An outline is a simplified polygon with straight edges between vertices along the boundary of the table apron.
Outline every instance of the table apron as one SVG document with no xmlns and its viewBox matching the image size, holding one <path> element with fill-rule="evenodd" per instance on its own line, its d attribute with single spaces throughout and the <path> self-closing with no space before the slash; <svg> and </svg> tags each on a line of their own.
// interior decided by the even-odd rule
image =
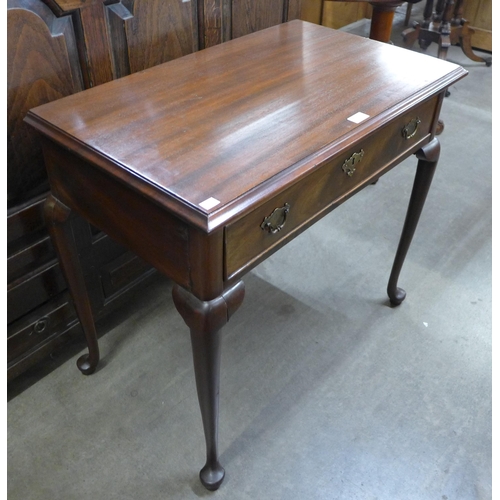
<svg viewBox="0 0 500 500">
<path fill-rule="evenodd" d="M 52 192 L 57 199 L 115 240 L 128 248 L 161 272 L 185 288 L 191 288 L 189 246 L 189 225 L 142 195 L 125 184 L 118 182 L 105 172 L 62 147 L 49 140 L 43 140 L 44 155 Z"/>
</svg>

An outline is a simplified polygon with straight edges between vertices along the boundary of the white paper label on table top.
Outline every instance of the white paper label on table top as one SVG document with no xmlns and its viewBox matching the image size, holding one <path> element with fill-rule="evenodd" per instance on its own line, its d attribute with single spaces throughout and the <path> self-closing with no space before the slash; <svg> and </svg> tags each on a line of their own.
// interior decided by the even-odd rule
<svg viewBox="0 0 500 500">
<path fill-rule="evenodd" d="M 209 210 L 214 207 L 220 203 L 220 201 L 212 197 L 210 197 L 199 204 L 203 209 L 208 210 Z"/>
<path fill-rule="evenodd" d="M 358 112 L 353 115 L 347 118 L 347 120 L 357 124 L 360 123 L 370 117 L 366 114 L 361 112 Z"/>
</svg>

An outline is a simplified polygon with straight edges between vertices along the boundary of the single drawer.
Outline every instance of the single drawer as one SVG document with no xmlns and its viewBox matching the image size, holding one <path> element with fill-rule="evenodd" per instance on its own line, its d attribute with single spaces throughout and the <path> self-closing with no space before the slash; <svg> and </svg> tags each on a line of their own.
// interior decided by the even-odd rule
<svg viewBox="0 0 500 500">
<path fill-rule="evenodd" d="M 52 260 L 56 258 L 55 250 L 46 231 L 40 231 L 36 239 L 33 237 L 33 241 L 28 243 L 18 251 L 8 256 L 7 263 L 7 282 L 10 283 L 32 273 Z"/>
<path fill-rule="evenodd" d="M 67 330 L 78 321 L 76 316 L 77 315 L 66 291 L 51 300 L 14 323 L 8 326 L 7 353 L 9 363 L 24 355 L 38 346 L 46 343 L 52 338 Z"/>
<path fill-rule="evenodd" d="M 430 134 L 438 99 L 437 97 L 421 104 L 409 112 L 399 116 L 371 135 L 361 140 L 354 146 L 337 154 L 299 181 L 240 219 L 228 225 L 225 229 L 225 280 L 230 279 L 246 271 L 250 266 L 277 249 L 317 219 L 322 213 L 326 214 L 331 209 L 344 201 L 362 187 L 370 183 L 383 173 L 399 162 L 402 158 L 416 151 L 424 139 Z"/>
<path fill-rule="evenodd" d="M 44 204 L 47 194 L 45 193 L 25 204 L 15 207 L 8 211 L 7 222 L 7 245 L 9 246 L 16 243 L 16 240 L 28 238 L 33 233 L 37 233 L 45 228 L 43 213 Z"/>
<path fill-rule="evenodd" d="M 41 304 L 51 299 L 64 290 L 67 286 L 58 262 L 55 259 L 44 266 L 39 268 L 32 274 L 22 277 L 18 280 L 8 284 L 7 289 L 7 322 L 10 323 L 38 307 Z"/>
</svg>

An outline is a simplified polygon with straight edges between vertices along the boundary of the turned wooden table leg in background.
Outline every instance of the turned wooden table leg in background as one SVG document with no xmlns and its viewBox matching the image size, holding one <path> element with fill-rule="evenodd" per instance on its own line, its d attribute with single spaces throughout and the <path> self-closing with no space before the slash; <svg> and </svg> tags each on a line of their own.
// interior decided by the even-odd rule
<svg viewBox="0 0 500 500">
<path fill-rule="evenodd" d="M 431 142 L 419 150 L 416 155 L 419 160 L 404 226 L 391 273 L 388 285 L 387 292 L 392 305 L 399 305 L 406 298 L 406 292 L 397 286 L 400 273 L 418 223 L 436 168 L 440 152 L 440 143 L 436 137 Z"/>
<path fill-rule="evenodd" d="M 78 359 L 77 365 L 81 372 L 86 375 L 92 374 L 95 370 L 99 361 L 99 350 L 96 331 L 93 316 L 87 291 L 70 222 L 71 210 L 51 194 L 47 199 L 44 206 L 44 215 L 51 239 L 59 258 L 59 263 L 67 283 L 70 294 L 86 339 L 89 352 Z"/>
<path fill-rule="evenodd" d="M 201 301 L 179 286 L 175 284 L 172 292 L 175 306 L 187 325 L 190 329 L 196 383 L 198 396 L 205 436 L 207 461 L 205 465 L 200 472 L 200 479 L 203 485 L 209 490 L 217 490 L 224 479 L 225 471 L 219 462 L 218 445 L 219 392 L 220 378 L 220 331 L 241 304 L 244 297 L 244 283 L 240 281 L 226 291 L 221 296 L 210 301 Z"/>
<path fill-rule="evenodd" d="M 387 43 L 390 42 L 393 21 L 396 8 L 404 2 L 398 1 L 389 1 L 382 3 L 369 2 L 373 9 L 371 22 L 369 38 L 375 40 Z"/>
</svg>

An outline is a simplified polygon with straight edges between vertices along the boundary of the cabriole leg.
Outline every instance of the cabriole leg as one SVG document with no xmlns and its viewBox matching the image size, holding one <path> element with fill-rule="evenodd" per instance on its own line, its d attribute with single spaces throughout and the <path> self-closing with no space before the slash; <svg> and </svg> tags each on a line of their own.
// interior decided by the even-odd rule
<svg viewBox="0 0 500 500">
<path fill-rule="evenodd" d="M 418 151 L 416 155 L 419 160 L 406 218 L 398 248 L 396 254 L 389 281 L 387 291 L 390 301 L 392 305 L 399 305 L 406 298 L 406 292 L 397 286 L 400 273 L 407 253 L 417 226 L 432 180 L 439 157 L 440 149 L 440 143 L 436 137 L 432 141 Z"/>
<path fill-rule="evenodd" d="M 69 219 L 71 210 L 51 194 L 47 199 L 44 206 L 44 215 L 51 239 L 59 258 L 60 265 L 68 285 L 69 291 L 86 339 L 89 352 L 78 359 L 77 365 L 81 372 L 86 375 L 92 374 L 95 370 L 99 361 L 99 349 L 93 316 L 75 243 Z"/>
<path fill-rule="evenodd" d="M 205 436 L 207 460 L 205 465 L 200 472 L 200 480 L 207 489 L 212 491 L 218 489 L 224 479 L 225 471 L 219 462 L 218 453 L 218 426 L 219 404 L 220 364 L 220 331 L 241 304 L 244 297 L 244 284 L 240 281 L 217 298 L 210 301 L 201 301 L 179 286 L 175 285 L 173 289 L 174 304 L 190 330 L 196 383 L 198 396 Z"/>
</svg>

